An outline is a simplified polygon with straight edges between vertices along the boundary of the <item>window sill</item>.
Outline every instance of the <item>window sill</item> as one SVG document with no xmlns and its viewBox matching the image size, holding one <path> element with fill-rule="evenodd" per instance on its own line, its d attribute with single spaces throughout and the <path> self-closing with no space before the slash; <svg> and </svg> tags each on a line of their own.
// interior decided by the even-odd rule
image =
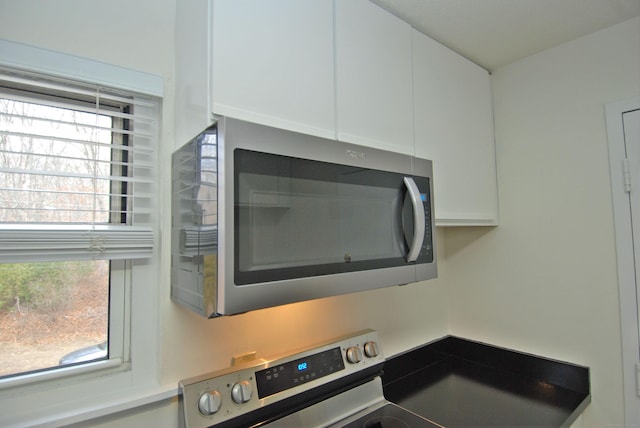
<svg viewBox="0 0 640 428">
<path fill-rule="evenodd" d="M 29 426 L 42 428 L 47 427 L 55 427 L 64 426 L 81 423 L 90 420 L 134 409 L 172 399 L 177 398 L 178 394 L 177 386 L 164 386 L 154 390 L 139 392 L 123 396 L 121 393 L 117 400 L 101 402 L 94 406 L 87 406 L 70 411 L 65 413 L 32 420 L 28 421 Z M 20 425 L 24 426 L 24 422 Z"/>
<path fill-rule="evenodd" d="M 119 359 L 111 359 L 109 360 L 92 362 L 71 366 L 63 366 L 59 368 L 12 377 L 0 380 L 0 390 L 26 385 L 50 381 L 91 372 L 92 373 L 98 370 L 107 370 L 122 366 L 122 361 Z"/>
</svg>

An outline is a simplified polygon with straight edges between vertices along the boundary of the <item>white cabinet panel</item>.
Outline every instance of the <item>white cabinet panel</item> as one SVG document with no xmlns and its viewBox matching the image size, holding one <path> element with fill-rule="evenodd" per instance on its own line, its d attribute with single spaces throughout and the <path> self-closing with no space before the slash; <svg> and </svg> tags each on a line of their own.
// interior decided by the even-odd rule
<svg viewBox="0 0 640 428">
<path fill-rule="evenodd" d="M 175 61 L 175 97 L 174 134 L 176 146 L 184 144 L 212 123 L 210 104 L 210 69 L 211 47 L 209 32 L 210 24 L 211 1 L 195 0 L 181 0 L 176 4 Z"/>
<path fill-rule="evenodd" d="M 409 25 L 367 0 L 335 1 L 336 15 L 336 53 L 337 115 L 338 139 L 367 146 L 413 154 L 413 126 L 411 45 L 411 29 Z"/>
<path fill-rule="evenodd" d="M 414 97 L 416 156 L 433 160 L 436 225 L 494 225 L 498 223 L 498 209 L 492 100 L 490 76 L 487 71 L 417 31 L 413 30 Z"/>
<path fill-rule="evenodd" d="M 213 113 L 310 134 L 433 159 L 437 225 L 492 225 L 498 222 L 497 190 L 490 76 L 486 71 L 415 30 L 406 23 L 367 0 L 317 0 L 310 2 L 295 0 L 180 0 L 176 5 L 176 144 L 183 143 L 210 124 Z"/>
<path fill-rule="evenodd" d="M 214 113 L 335 139 L 334 61 L 333 46 L 333 5 L 331 0 L 302 1 L 296 0 L 214 0 L 213 19 L 213 109 Z"/>
</svg>

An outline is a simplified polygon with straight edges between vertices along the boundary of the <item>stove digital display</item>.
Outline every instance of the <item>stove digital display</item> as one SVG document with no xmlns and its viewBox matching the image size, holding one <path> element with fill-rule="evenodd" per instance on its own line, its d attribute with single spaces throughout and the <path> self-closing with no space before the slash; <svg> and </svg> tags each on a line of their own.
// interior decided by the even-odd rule
<svg viewBox="0 0 640 428">
<path fill-rule="evenodd" d="M 336 347 L 307 357 L 282 364 L 255 372 L 258 394 L 260 399 L 314 380 L 342 370 L 345 368 L 340 348 Z"/>
</svg>

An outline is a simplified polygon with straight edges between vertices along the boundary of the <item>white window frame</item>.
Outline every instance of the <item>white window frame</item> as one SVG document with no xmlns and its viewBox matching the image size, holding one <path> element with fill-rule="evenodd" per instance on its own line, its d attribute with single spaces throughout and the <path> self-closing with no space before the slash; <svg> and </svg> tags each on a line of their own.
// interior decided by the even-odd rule
<svg viewBox="0 0 640 428">
<path fill-rule="evenodd" d="M 117 358 L 20 376 L 0 384 L 0 401 L 5 412 L 0 412 L 0 426 L 59 426 L 78 422 L 177 395 L 174 388 L 163 390 L 158 382 L 159 316 L 158 312 L 159 296 L 158 278 L 159 262 L 159 245 L 155 245 L 151 259 L 112 261 L 112 281 L 123 281 L 112 289 L 120 291 L 110 297 L 112 302 L 120 301 L 122 305 L 114 305 L 115 310 L 123 312 L 110 315 L 110 329 L 118 329 L 118 343 L 111 351 Z M 163 82 L 161 77 L 100 62 L 12 42 L 0 39 L 0 66 L 81 82 L 100 85 L 156 97 L 161 100 L 163 93 Z M 158 243 L 160 218 L 154 218 L 154 240 Z M 156 212 L 158 195 L 156 191 Z"/>
</svg>

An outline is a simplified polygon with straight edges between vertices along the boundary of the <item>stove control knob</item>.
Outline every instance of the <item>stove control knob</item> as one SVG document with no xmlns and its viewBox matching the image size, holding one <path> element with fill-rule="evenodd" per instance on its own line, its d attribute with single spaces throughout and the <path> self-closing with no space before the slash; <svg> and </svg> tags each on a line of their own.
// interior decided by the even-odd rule
<svg viewBox="0 0 640 428">
<path fill-rule="evenodd" d="M 248 402 L 251 398 L 253 393 L 251 383 L 246 380 L 242 380 L 232 385 L 231 394 L 232 399 L 235 403 L 240 404 Z"/>
<path fill-rule="evenodd" d="M 364 353 L 366 357 L 371 358 L 375 357 L 378 355 L 378 351 L 376 342 L 371 341 L 364 343 Z"/>
<path fill-rule="evenodd" d="M 222 402 L 222 398 L 220 393 L 216 390 L 214 390 L 203 393 L 200 397 L 198 405 L 199 410 L 203 415 L 208 416 L 218 412 L 221 406 Z"/>
<path fill-rule="evenodd" d="M 346 358 L 348 362 L 352 364 L 356 364 L 360 362 L 361 360 L 361 356 L 360 349 L 357 347 L 349 347 L 346 351 Z"/>
</svg>

